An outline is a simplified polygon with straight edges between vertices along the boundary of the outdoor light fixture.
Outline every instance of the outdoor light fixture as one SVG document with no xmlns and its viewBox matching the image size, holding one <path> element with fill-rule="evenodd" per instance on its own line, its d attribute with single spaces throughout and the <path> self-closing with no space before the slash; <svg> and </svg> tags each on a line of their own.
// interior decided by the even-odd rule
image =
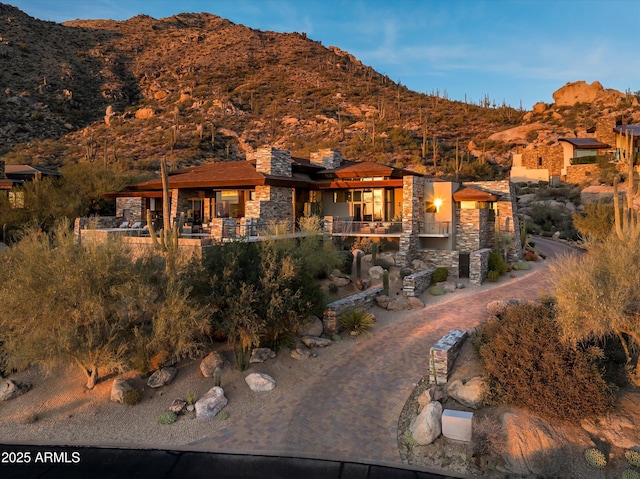
<svg viewBox="0 0 640 479">
<path fill-rule="evenodd" d="M 436 209 L 436 212 L 439 212 L 441 205 L 442 207 L 443 201 L 441 198 L 435 198 L 434 201 L 434 205 Z"/>
</svg>

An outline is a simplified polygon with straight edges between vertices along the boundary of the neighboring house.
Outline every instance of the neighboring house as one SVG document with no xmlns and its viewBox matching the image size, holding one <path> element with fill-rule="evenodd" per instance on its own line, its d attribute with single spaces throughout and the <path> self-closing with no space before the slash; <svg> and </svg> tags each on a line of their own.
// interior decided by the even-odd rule
<svg viewBox="0 0 640 479">
<path fill-rule="evenodd" d="M 172 222 L 183 214 L 187 224 L 185 238 L 201 240 L 207 242 L 237 237 L 256 239 L 265 232 L 270 221 L 287 221 L 293 226 L 300 218 L 316 214 L 323 216 L 326 233 L 336 237 L 365 237 L 388 240 L 398 245 L 397 263 L 407 267 L 416 259 L 449 268 L 454 277 L 472 277 L 480 281 L 485 277 L 488 255 L 496 240 L 509 239 L 511 259 L 520 257 L 518 224 L 514 214 L 514 196 L 509 181 L 467 183 L 463 186 L 453 182 L 436 180 L 411 171 L 371 162 L 355 162 L 344 160 L 339 152 L 327 149 L 312 153 L 310 159 L 292 158 L 288 151 L 266 147 L 260 149 L 245 161 L 217 162 L 176 171 L 169 174 L 170 208 Z M 162 189 L 161 178 L 132 185 L 123 192 L 105 195 L 116 199 L 117 218 L 111 220 L 111 225 L 135 221 L 146 221 L 148 210 L 158 222 L 162 213 Z M 76 221 L 76 231 L 82 238 L 86 222 Z"/>
<path fill-rule="evenodd" d="M 5 165 L 4 161 L 0 160 L 0 191 L 6 192 L 11 203 L 14 208 L 24 208 L 24 193 L 19 187 L 23 185 L 27 182 L 41 179 L 45 177 L 56 177 L 62 175 L 54 170 L 26 165 Z"/>
<path fill-rule="evenodd" d="M 592 157 L 607 155 L 613 160 L 619 160 L 618 132 L 620 128 L 628 128 L 633 126 L 622 127 L 616 124 L 615 118 L 608 117 L 599 119 L 594 128 L 587 130 L 592 137 L 559 138 L 557 142 L 550 145 L 530 145 L 519 153 L 513 155 L 513 162 L 511 170 L 511 181 L 515 182 L 526 181 L 552 181 L 556 178 L 571 183 L 580 183 L 597 174 L 598 169 L 594 162 L 583 164 L 585 157 Z"/>
</svg>

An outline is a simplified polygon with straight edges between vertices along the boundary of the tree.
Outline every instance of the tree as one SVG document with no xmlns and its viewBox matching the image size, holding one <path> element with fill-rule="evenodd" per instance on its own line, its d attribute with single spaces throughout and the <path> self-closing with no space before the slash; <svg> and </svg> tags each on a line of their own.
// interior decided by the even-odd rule
<svg viewBox="0 0 640 479">
<path fill-rule="evenodd" d="M 636 226 L 624 233 L 622 237 L 617 234 L 611 234 L 601 241 L 597 242 L 592 240 L 586 242 L 587 253 L 583 255 L 573 255 L 562 258 L 551 266 L 553 291 L 557 302 L 557 319 L 561 325 L 565 336 L 575 342 L 593 338 L 604 339 L 612 335 L 617 336 L 623 344 L 629 365 L 635 369 L 635 376 L 630 378 L 640 384 L 640 376 L 637 364 L 640 347 L 640 278 L 637 273 L 637 266 L 640 261 L 640 228 Z"/>
</svg>

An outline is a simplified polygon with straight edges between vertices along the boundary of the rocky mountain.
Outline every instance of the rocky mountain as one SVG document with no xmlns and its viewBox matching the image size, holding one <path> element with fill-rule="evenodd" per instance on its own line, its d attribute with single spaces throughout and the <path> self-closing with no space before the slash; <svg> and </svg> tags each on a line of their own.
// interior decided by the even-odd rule
<svg viewBox="0 0 640 479">
<path fill-rule="evenodd" d="M 480 105 L 450 100 L 438 92 L 424 94 L 408 90 L 336 47 L 326 47 L 301 33 L 277 33 L 247 28 L 211 14 L 182 14 L 160 20 L 141 15 L 125 21 L 79 20 L 59 24 L 38 20 L 9 5 L 0 4 L 0 59 L 3 65 L 0 75 L 0 153 L 8 163 L 26 163 L 56 166 L 83 161 L 107 163 L 122 169 L 155 170 L 162 155 L 175 166 L 207 161 L 245 158 L 245 154 L 266 143 L 291 150 L 294 155 L 307 156 L 310 151 L 326 147 L 339 148 L 348 159 L 373 160 L 442 173 L 458 144 L 464 158 L 482 157 L 481 163 L 508 164 L 512 143 L 488 138 L 491 134 L 530 122 L 529 113 L 486 100 Z"/>
</svg>

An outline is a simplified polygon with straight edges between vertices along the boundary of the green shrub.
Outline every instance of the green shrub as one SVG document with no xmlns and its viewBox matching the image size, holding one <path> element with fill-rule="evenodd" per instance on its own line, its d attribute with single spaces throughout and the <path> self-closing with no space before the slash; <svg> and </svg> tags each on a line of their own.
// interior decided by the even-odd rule
<svg viewBox="0 0 640 479">
<path fill-rule="evenodd" d="M 439 267 L 434 270 L 432 278 L 434 282 L 439 283 L 437 282 L 442 282 L 447 281 L 448 276 L 449 272 L 447 268 L 443 267 Z"/>
<path fill-rule="evenodd" d="M 369 333 L 371 329 L 375 326 L 375 316 L 364 309 L 360 308 L 355 308 L 344 311 L 339 318 L 339 323 L 342 328 L 353 335 L 358 335 L 364 333 Z"/>
<path fill-rule="evenodd" d="M 598 469 L 603 469 L 607 464 L 607 458 L 603 452 L 596 448 L 589 448 L 584 451 L 584 456 L 587 463 L 592 467 Z"/>
<path fill-rule="evenodd" d="M 186 399 L 187 405 L 193 405 L 195 404 L 197 400 L 197 396 L 194 391 L 190 390 L 189 390 L 186 395 Z"/>
<path fill-rule="evenodd" d="M 167 425 L 172 424 L 176 421 L 178 417 L 176 413 L 172 412 L 167 412 L 160 414 L 157 419 L 158 424 Z"/>
<path fill-rule="evenodd" d="M 341 272 L 347 275 L 351 275 L 352 271 L 352 267 L 354 258 L 353 254 L 349 251 L 339 251 L 338 254 L 340 258 L 339 269 Z"/>
<path fill-rule="evenodd" d="M 228 419 L 229 415 L 228 412 L 224 411 L 220 411 L 216 416 L 218 418 L 222 420 L 224 420 Z"/>
<path fill-rule="evenodd" d="M 531 268 L 531 266 L 525 261 L 518 261 L 515 266 L 516 266 L 518 270 L 530 270 Z"/>
<path fill-rule="evenodd" d="M 123 400 L 125 404 L 132 406 L 136 405 L 140 403 L 142 399 L 142 393 L 140 390 L 134 389 L 133 390 L 129 390 L 125 391 Z"/>
<path fill-rule="evenodd" d="M 633 469 L 628 469 L 622 472 L 622 479 L 640 479 L 640 472 L 637 471 Z"/>
<path fill-rule="evenodd" d="M 444 295 L 445 293 L 445 291 L 443 287 L 439 285 L 435 285 L 429 288 L 429 292 L 430 294 L 435 296 Z"/>
<path fill-rule="evenodd" d="M 490 282 L 497 282 L 499 279 L 500 275 L 501 274 L 496 271 L 490 270 L 487 274 L 487 280 Z"/>
<path fill-rule="evenodd" d="M 585 417 L 596 416 L 606 413 L 613 405 L 614 397 L 598 366 L 603 352 L 595 347 L 584 348 L 563 339 L 559 325 L 555 319 L 553 310 L 548 306 L 527 304 L 509 308 L 501 321 L 489 321 L 480 326 L 474 343 L 478 348 L 482 363 L 484 380 L 488 387 L 487 398 L 489 403 L 521 407 L 554 420 L 576 422 Z"/>
<path fill-rule="evenodd" d="M 507 272 L 508 267 L 503 258 L 500 252 L 496 251 L 492 251 L 489 255 L 488 266 L 489 271 L 494 271 L 501 275 Z"/>
</svg>

